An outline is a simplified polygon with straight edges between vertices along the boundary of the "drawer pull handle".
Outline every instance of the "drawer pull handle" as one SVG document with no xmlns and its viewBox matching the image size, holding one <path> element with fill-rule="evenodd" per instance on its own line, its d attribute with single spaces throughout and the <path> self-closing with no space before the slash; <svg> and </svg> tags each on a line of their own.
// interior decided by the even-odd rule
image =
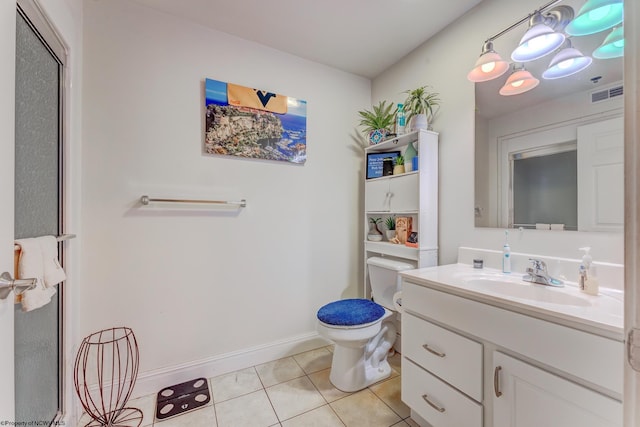
<svg viewBox="0 0 640 427">
<path fill-rule="evenodd" d="M 501 366 L 497 366 L 494 371 L 494 392 L 496 397 L 498 397 L 502 396 L 502 393 L 499 388 L 499 375 L 502 368 Z"/>
<path fill-rule="evenodd" d="M 445 412 L 445 408 L 436 404 L 429 399 L 428 395 L 424 394 L 425 395 L 422 395 L 423 400 L 424 400 L 432 407 L 438 411 L 442 413 Z"/>
<path fill-rule="evenodd" d="M 443 358 L 447 355 L 445 353 L 432 349 L 428 344 L 424 344 L 422 347 L 426 350 L 435 355 L 439 357 Z"/>
</svg>

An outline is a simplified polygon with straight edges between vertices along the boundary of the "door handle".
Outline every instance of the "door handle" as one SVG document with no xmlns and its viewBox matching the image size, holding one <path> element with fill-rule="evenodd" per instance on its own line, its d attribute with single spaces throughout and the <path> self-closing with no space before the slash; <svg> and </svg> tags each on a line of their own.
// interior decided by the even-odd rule
<svg viewBox="0 0 640 427">
<path fill-rule="evenodd" d="M 0 276 L 0 299 L 6 299 L 11 292 L 11 291 L 15 291 L 19 295 L 28 290 L 32 289 L 36 286 L 37 282 L 37 278 L 19 279 L 14 280 L 9 272 L 3 272 Z"/>
<path fill-rule="evenodd" d="M 502 366 L 497 366 L 494 370 L 494 390 L 495 396 L 499 398 L 501 395 L 502 397 L 502 393 L 500 390 L 499 383 L 499 379 L 500 371 L 502 370 Z"/>
</svg>

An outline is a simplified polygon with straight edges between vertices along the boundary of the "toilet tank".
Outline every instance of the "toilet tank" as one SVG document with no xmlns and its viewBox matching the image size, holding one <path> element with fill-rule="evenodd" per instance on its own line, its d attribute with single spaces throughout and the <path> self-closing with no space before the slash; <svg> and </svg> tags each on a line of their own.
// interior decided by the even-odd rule
<svg viewBox="0 0 640 427">
<path fill-rule="evenodd" d="M 372 257 L 367 259 L 367 264 L 373 299 L 375 302 L 391 310 L 395 310 L 393 302 L 393 295 L 397 292 L 401 290 L 401 279 L 398 272 L 417 268 L 415 264 L 407 261 L 400 261 L 378 257 Z"/>
</svg>

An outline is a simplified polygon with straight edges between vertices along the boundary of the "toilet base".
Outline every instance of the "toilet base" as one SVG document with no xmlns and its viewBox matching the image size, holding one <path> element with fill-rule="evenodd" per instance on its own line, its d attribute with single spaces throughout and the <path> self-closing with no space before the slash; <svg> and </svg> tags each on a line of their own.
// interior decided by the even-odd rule
<svg viewBox="0 0 640 427">
<path fill-rule="evenodd" d="M 366 364 L 364 360 L 358 360 L 348 367 L 336 362 L 337 358 L 345 361 L 347 357 L 339 355 L 341 349 L 348 350 L 355 350 L 343 347 L 341 348 L 335 346 L 332 366 L 329 378 L 331 383 L 338 389 L 344 392 L 353 392 L 361 390 L 369 386 L 390 376 L 391 372 L 391 368 L 387 360 L 381 361 L 376 368 L 370 364 Z M 362 355 L 362 351 L 360 351 L 360 358 L 365 359 Z"/>
<path fill-rule="evenodd" d="M 370 340 L 362 342 L 336 342 L 329 379 L 336 388 L 344 392 L 355 392 L 363 389 L 390 376 L 391 370 L 387 357 L 396 337 L 396 329 L 392 322 L 384 321 L 378 334 Z"/>
</svg>

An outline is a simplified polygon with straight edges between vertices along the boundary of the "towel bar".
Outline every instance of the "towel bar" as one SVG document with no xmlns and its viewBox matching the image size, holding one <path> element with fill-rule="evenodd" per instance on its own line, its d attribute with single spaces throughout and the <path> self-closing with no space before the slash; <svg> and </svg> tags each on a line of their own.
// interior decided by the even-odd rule
<svg viewBox="0 0 640 427">
<path fill-rule="evenodd" d="M 242 199 L 239 201 L 228 201 L 210 200 L 188 199 L 178 199 L 156 198 L 151 198 L 147 195 L 143 195 L 140 199 L 140 203 L 145 206 L 150 204 L 152 202 L 184 203 L 209 204 L 213 204 L 234 205 L 240 207 L 246 207 L 246 200 Z"/>
<path fill-rule="evenodd" d="M 74 234 L 63 234 L 55 237 L 58 242 L 60 242 L 72 239 L 76 237 L 76 235 Z M 16 244 L 14 246 L 14 251 L 18 251 L 20 250 L 20 246 Z"/>
</svg>

